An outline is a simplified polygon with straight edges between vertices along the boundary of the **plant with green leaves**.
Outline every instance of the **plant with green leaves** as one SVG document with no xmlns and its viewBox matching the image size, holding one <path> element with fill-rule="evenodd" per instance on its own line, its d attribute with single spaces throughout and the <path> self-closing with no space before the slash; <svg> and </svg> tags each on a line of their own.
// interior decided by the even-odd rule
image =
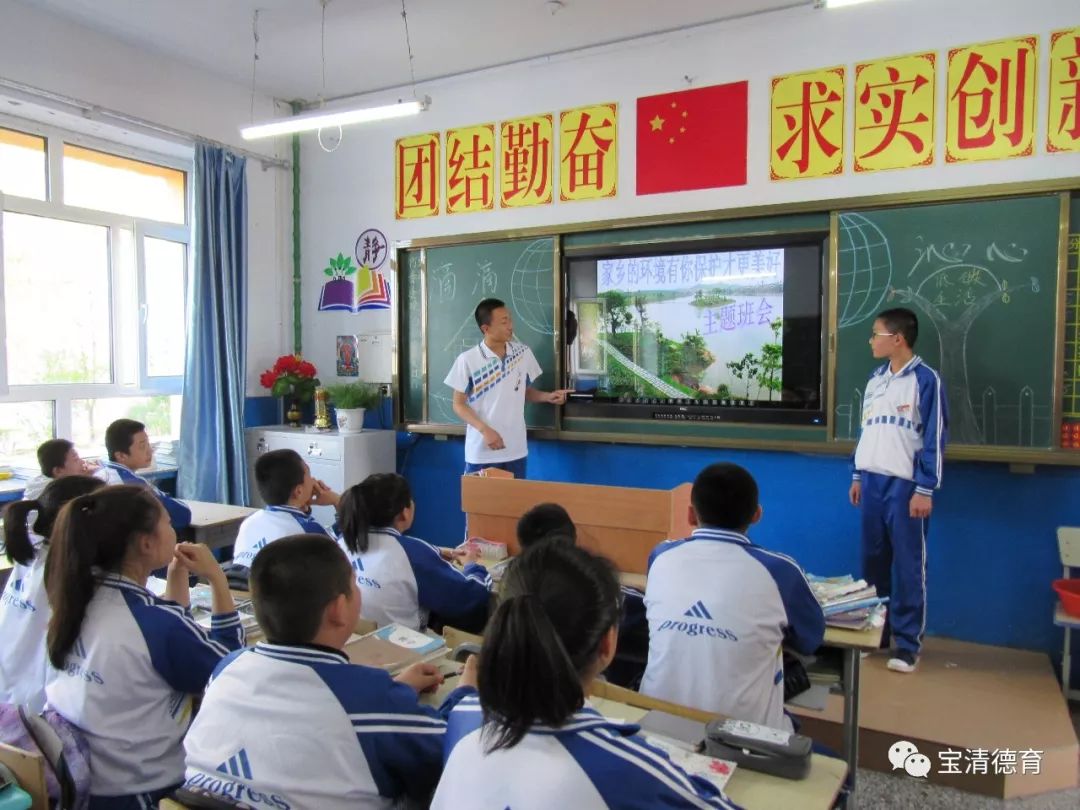
<svg viewBox="0 0 1080 810">
<path fill-rule="evenodd" d="M 338 256 L 329 260 L 329 265 L 324 270 L 324 274 L 336 280 L 343 279 L 357 272 L 357 268 L 353 265 L 351 257 L 347 257 L 343 253 L 339 252 Z"/>
<path fill-rule="evenodd" d="M 350 409 L 370 409 L 379 405 L 382 399 L 381 393 L 378 387 L 373 384 L 364 382 L 358 382 L 326 386 L 327 395 L 335 408 L 343 410 Z"/>
</svg>

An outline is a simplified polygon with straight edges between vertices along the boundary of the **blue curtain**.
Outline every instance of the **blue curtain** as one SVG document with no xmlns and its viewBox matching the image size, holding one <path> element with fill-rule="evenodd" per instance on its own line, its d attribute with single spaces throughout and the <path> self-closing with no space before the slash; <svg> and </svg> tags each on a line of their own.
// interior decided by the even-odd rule
<svg viewBox="0 0 1080 810">
<path fill-rule="evenodd" d="M 247 195 L 244 159 L 220 148 L 197 144 L 193 180 L 193 225 L 194 265 L 189 284 L 188 321 L 177 495 L 194 500 L 239 504 L 246 502 L 246 470 L 243 422 L 246 355 Z"/>
</svg>

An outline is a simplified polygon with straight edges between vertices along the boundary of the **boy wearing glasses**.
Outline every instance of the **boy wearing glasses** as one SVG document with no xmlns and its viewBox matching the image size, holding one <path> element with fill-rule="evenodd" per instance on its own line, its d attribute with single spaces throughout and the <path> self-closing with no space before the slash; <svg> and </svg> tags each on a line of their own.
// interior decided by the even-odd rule
<svg viewBox="0 0 1080 810">
<path fill-rule="evenodd" d="M 926 536 L 934 491 L 940 487 L 949 413 L 940 376 L 912 352 L 919 332 L 917 314 L 904 307 L 882 311 L 874 321 L 870 344 L 874 358 L 887 361 L 871 373 L 863 401 L 860 436 L 853 457 L 853 479 L 849 493 L 850 503 L 862 509 L 861 520 L 863 577 L 883 596 L 890 596 L 889 618 L 883 639 L 888 642 L 890 625 L 895 647 L 886 666 L 895 672 L 912 673 L 916 668 L 925 626 Z"/>
</svg>

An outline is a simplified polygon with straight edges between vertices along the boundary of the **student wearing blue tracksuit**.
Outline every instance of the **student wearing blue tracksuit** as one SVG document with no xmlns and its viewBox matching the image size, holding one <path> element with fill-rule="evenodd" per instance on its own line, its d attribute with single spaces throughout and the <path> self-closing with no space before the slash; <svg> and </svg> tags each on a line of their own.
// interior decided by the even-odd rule
<svg viewBox="0 0 1080 810">
<path fill-rule="evenodd" d="M 870 341 L 873 357 L 889 361 L 874 370 L 869 380 L 863 402 L 860 437 L 853 456 L 853 478 L 849 494 L 850 503 L 861 508 L 863 577 L 883 596 L 889 596 L 889 620 L 883 640 L 887 643 L 890 629 L 896 646 L 886 666 L 891 670 L 910 674 L 916 669 L 926 623 L 926 541 L 935 490 L 940 489 L 948 423 L 948 409 L 940 376 L 912 352 L 918 336 L 918 318 L 910 309 L 898 308 L 881 312 L 874 321 Z"/>
<path fill-rule="evenodd" d="M 184 780 L 183 738 L 192 717 L 194 697 L 201 694 L 220 659 L 243 646 L 244 634 L 223 572 L 206 545 L 177 543 L 175 532 L 161 503 L 143 486 L 109 486 L 70 501 L 60 512 L 51 535 L 46 588 L 53 614 L 47 636 L 48 656 L 57 673 L 46 686 L 47 704 L 83 733 L 89 746 L 91 780 L 89 810 L 125 810 L 150 807 Z M 212 614 L 209 632 L 193 620 L 189 610 L 188 574 L 207 577 L 212 591 Z M 156 597 L 145 587 L 151 571 L 168 565 L 165 598 Z"/>
<path fill-rule="evenodd" d="M 618 579 L 610 562 L 568 542 L 539 542 L 513 560 L 504 581 L 502 601 L 486 629 L 479 665 L 478 697 L 464 697 L 450 713 L 445 744 L 445 768 L 430 807 L 434 810 L 505 810 L 546 810 L 553 808 L 592 810 L 647 808 L 737 808 L 713 783 L 689 774 L 639 735 L 639 726 L 605 718 L 586 702 L 592 683 L 614 658 L 620 612 Z"/>
<path fill-rule="evenodd" d="M 268 544 L 285 537 L 303 533 L 335 537 L 334 532 L 321 524 L 311 516 L 311 505 L 338 506 L 340 496 L 322 482 L 312 477 L 309 467 L 296 451 L 289 449 L 280 449 L 267 452 L 259 456 L 254 465 L 255 485 L 265 505 L 264 509 L 249 516 L 241 523 L 233 551 L 233 564 L 250 569 L 258 552 Z"/>
<path fill-rule="evenodd" d="M 134 471 L 149 467 L 153 459 L 153 450 L 143 423 L 129 419 L 117 419 L 106 428 L 105 441 L 108 459 L 102 464 L 107 483 L 137 485 L 149 488 L 161 502 L 168 514 L 174 528 L 185 528 L 191 524 L 191 509 L 181 501 L 166 494 Z"/>
<path fill-rule="evenodd" d="M 270 544 L 254 561 L 250 578 L 256 614 L 268 640 L 224 660 L 214 674 L 198 716 L 186 738 L 186 789 L 251 807 L 332 810 L 397 807 L 408 796 L 424 805 L 440 775 L 447 714 L 460 699 L 475 692 L 476 663 L 467 663 L 459 685 L 438 710 L 418 703 L 418 693 L 437 687 L 443 677 L 432 663 L 416 663 L 393 678 L 381 669 L 351 664 L 343 649 L 355 627 L 363 601 L 345 555 L 331 539 L 316 536 L 295 535 Z"/>
<path fill-rule="evenodd" d="M 478 554 L 472 551 L 450 552 L 464 563 L 460 571 L 433 545 L 405 534 L 414 522 L 415 506 L 407 479 L 394 473 L 376 473 L 350 488 L 341 497 L 339 510 L 340 542 L 349 558 L 362 596 L 361 616 L 380 625 L 397 623 L 419 631 L 426 628 L 433 617 L 466 631 L 480 633 L 487 619 L 490 597 L 491 579 L 485 567 L 477 562 Z"/>
</svg>

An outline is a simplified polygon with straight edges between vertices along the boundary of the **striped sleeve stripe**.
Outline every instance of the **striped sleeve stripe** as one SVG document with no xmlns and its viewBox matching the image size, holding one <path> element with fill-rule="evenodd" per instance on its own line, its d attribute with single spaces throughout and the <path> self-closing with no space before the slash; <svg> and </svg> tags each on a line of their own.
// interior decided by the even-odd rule
<svg viewBox="0 0 1080 810">
<path fill-rule="evenodd" d="M 180 624 L 184 627 L 203 644 L 220 656 L 223 657 L 229 654 L 229 649 L 222 644 L 214 640 L 207 635 L 206 631 L 190 618 L 182 613 L 179 614 L 173 613 L 179 620 Z M 173 612 L 166 607 L 165 609 L 171 613 Z"/>
<path fill-rule="evenodd" d="M 428 734 L 443 735 L 447 732 L 445 727 L 438 728 L 432 727 L 393 725 L 365 726 L 360 726 L 354 725 L 353 730 L 358 736 L 362 734 L 388 733 L 403 734 Z"/>
<path fill-rule="evenodd" d="M 641 744 L 636 740 L 627 738 L 616 734 L 609 729 L 600 732 L 608 742 L 624 751 L 629 755 L 642 759 L 646 764 L 664 771 L 672 778 L 676 779 L 685 789 L 693 790 L 692 785 L 685 773 L 680 769 L 674 766 L 669 757 Z"/>
<path fill-rule="evenodd" d="M 682 785 L 676 782 L 666 773 L 649 765 L 640 758 L 629 754 L 594 732 L 587 732 L 581 735 L 599 747 L 630 763 L 643 770 L 670 790 L 686 801 L 688 806 L 697 808 L 724 807 L 731 806 L 723 802 L 722 797 L 718 797 L 719 804 L 711 803 L 688 790 Z"/>
<path fill-rule="evenodd" d="M 943 474 L 943 418 L 941 382 L 940 378 L 936 371 L 933 371 L 936 386 L 937 408 L 937 417 L 936 424 L 937 430 L 936 437 L 936 466 L 935 470 L 937 478 L 937 487 L 940 487 Z"/>
<path fill-rule="evenodd" d="M 445 727 L 446 723 L 443 719 L 420 714 L 382 713 L 364 713 L 360 714 L 350 714 L 349 719 L 354 725 L 359 723 L 392 721 L 441 726 Z"/>
</svg>

